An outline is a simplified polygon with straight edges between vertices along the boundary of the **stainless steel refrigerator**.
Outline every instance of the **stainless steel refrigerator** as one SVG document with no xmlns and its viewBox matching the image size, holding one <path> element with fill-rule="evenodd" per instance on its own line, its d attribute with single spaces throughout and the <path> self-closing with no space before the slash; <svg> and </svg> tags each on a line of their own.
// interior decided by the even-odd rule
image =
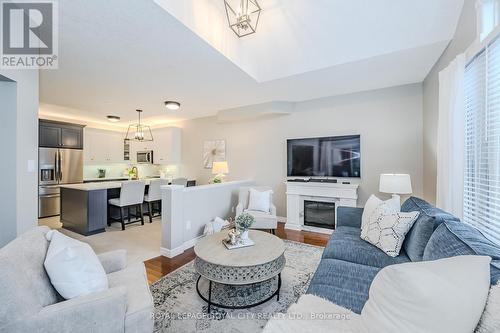
<svg viewBox="0 0 500 333">
<path fill-rule="evenodd" d="M 60 190 L 59 186 L 63 184 L 83 183 L 83 150 L 75 149 L 45 148 L 39 148 L 39 217 L 55 216 L 60 214 Z"/>
</svg>

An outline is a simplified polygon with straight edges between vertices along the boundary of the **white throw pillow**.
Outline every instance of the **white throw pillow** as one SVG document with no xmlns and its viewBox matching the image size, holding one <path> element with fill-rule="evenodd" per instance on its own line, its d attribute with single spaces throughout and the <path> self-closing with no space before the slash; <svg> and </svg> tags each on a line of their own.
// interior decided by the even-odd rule
<svg viewBox="0 0 500 333">
<path fill-rule="evenodd" d="M 490 288 L 486 306 L 483 313 L 478 326 L 477 327 L 475 333 L 495 333 L 500 332 L 500 284 L 496 284 Z"/>
<path fill-rule="evenodd" d="M 262 191 L 258 191 L 252 188 L 249 191 L 249 201 L 248 210 L 253 211 L 260 211 L 268 213 L 270 213 L 270 209 L 271 195 L 273 192 L 272 190 Z"/>
<path fill-rule="evenodd" d="M 490 286 L 490 257 L 482 256 L 459 256 L 432 261 L 415 262 L 392 265 L 383 268 L 375 277 L 370 287 L 368 300 L 362 309 L 360 321 L 363 333 L 373 332 L 396 333 L 404 332 L 421 333 L 471 333 L 476 328 L 484 308 Z"/>
<path fill-rule="evenodd" d="M 405 237 L 415 222 L 419 215 L 419 212 L 394 212 L 394 209 L 385 202 L 382 202 L 374 211 L 369 218 L 369 222 L 361 236 L 362 239 L 376 246 L 390 256 L 395 257 L 399 255 Z"/>
<path fill-rule="evenodd" d="M 297 303 L 290 306 L 285 314 L 279 313 L 273 315 L 266 325 L 262 333 L 358 333 L 358 323 L 360 316 L 347 309 L 333 303 L 327 300 L 314 295 L 304 294 L 298 299 Z"/>
<path fill-rule="evenodd" d="M 56 230 L 51 230 L 45 236 L 50 242 L 44 264 L 46 270 L 52 284 L 59 294 L 65 299 L 69 299 L 95 292 L 103 291 L 108 289 L 108 280 L 104 269 L 96 254 L 89 245 L 64 235 Z"/>
<path fill-rule="evenodd" d="M 393 212 L 400 212 L 400 199 L 397 197 L 392 197 L 388 200 L 384 201 L 372 194 L 369 198 L 365 204 L 364 209 L 362 214 L 361 233 L 362 236 L 366 236 L 366 232 L 365 228 L 369 223 L 369 219 L 379 205 L 383 203 L 386 203 L 388 207 L 393 209 Z"/>
<path fill-rule="evenodd" d="M 204 228 L 204 235 L 211 235 L 215 233 L 219 232 L 225 227 L 229 225 L 229 222 L 219 217 L 215 217 L 214 220 L 207 223 Z"/>
</svg>

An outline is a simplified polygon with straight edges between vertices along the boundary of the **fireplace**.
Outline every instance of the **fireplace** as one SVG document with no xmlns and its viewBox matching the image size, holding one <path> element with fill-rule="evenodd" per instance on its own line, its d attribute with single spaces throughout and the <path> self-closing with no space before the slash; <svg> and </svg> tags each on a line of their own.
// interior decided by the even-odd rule
<svg viewBox="0 0 500 333">
<path fill-rule="evenodd" d="M 321 224 L 325 219 L 318 220 L 314 217 L 315 213 L 321 215 L 319 212 L 323 212 L 323 207 L 328 212 L 327 217 L 329 228 L 322 225 L 318 228 L 314 228 L 314 231 L 331 234 L 334 228 L 336 217 L 336 207 L 357 207 L 357 192 L 359 184 L 348 184 L 324 182 L 310 182 L 287 182 L 286 188 L 287 204 L 287 222 L 284 228 L 294 230 L 311 230 L 312 227 L 305 225 L 304 220 L 308 221 L 307 225 L 312 225 L 311 222 Z M 305 202 L 309 201 L 316 202 L 313 206 Z M 319 205 L 315 205 L 318 200 Z"/>
<path fill-rule="evenodd" d="M 308 226 L 324 228 L 331 229 L 335 229 L 335 203 L 333 202 L 312 201 L 308 200 L 304 200 L 304 225 Z"/>
</svg>

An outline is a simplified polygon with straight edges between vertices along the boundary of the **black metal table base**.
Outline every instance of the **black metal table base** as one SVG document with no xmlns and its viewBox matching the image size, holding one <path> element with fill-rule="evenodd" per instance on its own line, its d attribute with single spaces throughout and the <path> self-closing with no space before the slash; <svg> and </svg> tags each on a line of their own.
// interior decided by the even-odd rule
<svg viewBox="0 0 500 333">
<path fill-rule="evenodd" d="M 210 313 L 212 306 L 229 309 L 244 309 L 254 307 L 263 304 L 271 299 L 275 296 L 277 296 L 277 301 L 279 301 L 279 295 L 281 287 L 281 272 L 278 275 L 278 285 L 276 291 L 270 296 L 258 302 L 249 305 L 237 306 L 229 306 L 212 302 L 212 281 L 207 279 L 209 282 L 208 299 L 202 295 L 199 289 L 199 282 L 202 276 L 200 275 L 197 280 L 196 285 L 196 290 L 198 294 L 204 301 L 208 303 L 208 313 Z"/>
</svg>

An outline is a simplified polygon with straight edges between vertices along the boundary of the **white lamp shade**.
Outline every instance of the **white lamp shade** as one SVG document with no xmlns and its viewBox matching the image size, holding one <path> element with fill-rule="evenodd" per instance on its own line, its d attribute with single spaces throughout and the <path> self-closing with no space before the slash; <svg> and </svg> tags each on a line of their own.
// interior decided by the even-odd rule
<svg viewBox="0 0 500 333">
<path fill-rule="evenodd" d="M 380 176 L 379 191 L 384 193 L 399 194 L 411 194 L 412 192 L 411 180 L 410 175 L 406 174 L 381 174 Z"/>
<path fill-rule="evenodd" d="M 221 174 L 228 174 L 229 170 L 228 169 L 228 165 L 227 161 L 221 161 L 219 162 L 213 162 L 212 167 L 212 174 L 218 175 Z"/>
</svg>

